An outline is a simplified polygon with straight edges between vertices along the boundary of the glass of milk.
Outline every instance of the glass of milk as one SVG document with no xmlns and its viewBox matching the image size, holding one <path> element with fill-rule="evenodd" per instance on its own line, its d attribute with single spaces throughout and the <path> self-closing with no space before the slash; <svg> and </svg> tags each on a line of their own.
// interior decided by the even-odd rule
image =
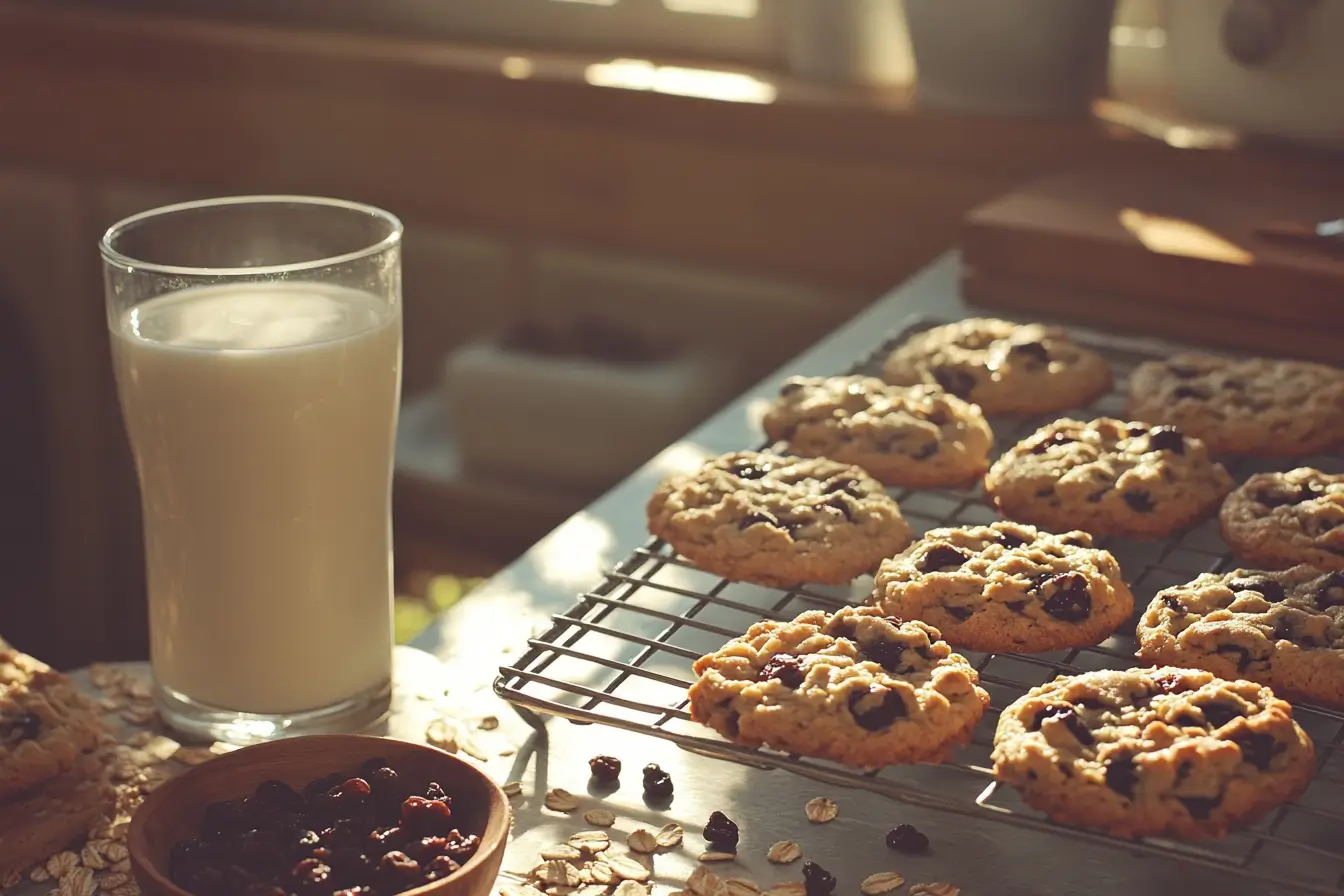
<svg viewBox="0 0 1344 896">
<path fill-rule="evenodd" d="M 236 743 L 292 734 L 365 728 L 385 716 L 390 705 L 393 645 L 390 498 L 401 367 L 400 221 L 382 210 L 352 202 L 295 196 L 247 196 L 188 203 L 143 212 L 111 226 L 101 241 L 112 352 L 120 401 L 140 483 L 146 556 L 151 656 L 158 709 L 169 724 L 188 733 Z"/>
</svg>

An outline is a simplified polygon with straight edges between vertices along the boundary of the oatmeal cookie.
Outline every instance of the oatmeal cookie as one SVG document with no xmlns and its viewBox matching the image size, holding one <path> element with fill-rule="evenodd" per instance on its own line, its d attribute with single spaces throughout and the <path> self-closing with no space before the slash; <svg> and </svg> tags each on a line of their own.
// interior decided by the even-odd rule
<svg viewBox="0 0 1344 896">
<path fill-rule="evenodd" d="M 932 385 L 896 387 L 872 377 L 841 376 L 826 378 L 791 377 L 782 384 L 778 398 L 764 416 L 763 425 L 768 438 L 787 443 L 790 452 L 809 457 L 824 457 L 859 466 L 886 484 L 921 487 L 961 485 L 985 472 L 994 437 L 980 409 Z"/>
<path fill-rule="evenodd" d="M 938 630 L 922 622 L 888 618 L 879 609 L 849 607 L 830 615 L 820 610 L 806 612 L 789 622 L 762 621 L 715 653 L 700 658 L 692 667 L 697 679 L 689 690 L 691 717 L 741 745 L 770 747 L 865 768 L 896 764 L 943 761 L 955 746 L 966 742 L 989 701 L 972 666 L 940 639 Z"/>
<path fill-rule="evenodd" d="M 1200 668 L 1227 678 L 1244 678 L 1268 685 L 1284 696 L 1344 709 L 1344 571 L 1326 572 L 1304 565 L 1278 572 L 1239 569 L 1225 573 L 1204 573 L 1188 584 L 1159 591 L 1138 625 L 1139 655 L 1146 662 Z"/>
<path fill-rule="evenodd" d="M 0 800 L 29 789 L 72 769 L 82 756 L 98 747 L 102 734 L 97 716 L 87 699 L 78 693 L 67 678 L 32 657 L 12 649 L 0 650 Z"/>
<path fill-rule="evenodd" d="M 82 754 L 69 769 L 38 788 L 0 805 L 0 878 L 20 872 L 83 839 L 98 820 L 111 811 L 113 794 L 106 776 L 105 757 L 97 752 Z"/>
<path fill-rule="evenodd" d="M 997 779 L 1018 788 L 1026 802 L 1060 822 L 1096 828 L 1123 837 L 1170 835 L 1190 839 L 1222 837 L 1230 827 L 1255 819 L 1273 807 L 1298 797 L 1315 774 L 1314 745 L 1293 719 L 1291 706 L 1264 686 L 1246 681 L 1223 681 L 1204 671 L 1170 668 L 1097 671 L 1059 678 L 1030 691 L 1000 714 L 993 755 Z"/>
<path fill-rule="evenodd" d="M 883 379 L 898 386 L 931 382 L 966 400 L 978 404 L 986 414 L 1034 414 L 1085 406 L 1109 391 L 1113 378 L 1108 364 L 1100 354 L 1074 343 L 1062 327 L 1039 324 L 1017 324 L 997 319 L 975 318 L 936 327 L 917 334 L 893 351 L 883 366 Z"/>
<path fill-rule="evenodd" d="M 839 584 L 876 569 L 880 561 L 909 545 L 913 534 L 896 503 L 876 480 L 857 467 L 825 459 L 788 458 L 764 452 L 742 451 L 712 459 L 696 474 L 670 477 L 661 484 L 647 506 L 649 529 L 702 569 L 728 578 L 770 586 L 786 586 L 802 582 Z"/>
<path fill-rule="evenodd" d="M 1224 468 L 1211 460 L 1203 443 L 1175 428 L 1101 418 L 1088 423 L 1064 418 L 1045 426 L 1013 447 L 994 463 L 985 479 L 986 490 L 1003 516 L 1056 530 L 1083 529 L 1097 536 L 1114 535 L 1145 539 L 1159 538 L 1186 527 L 1213 512 L 1234 484 Z"/>
<path fill-rule="evenodd" d="M 1344 475 L 1330 475 L 1311 468 L 1304 467 L 1285 472 L 1256 473 L 1226 498 L 1219 513 L 1222 536 L 1239 556 L 1254 565 L 1277 569 L 1304 563 L 1324 569 L 1344 569 Z"/>
<path fill-rule="evenodd" d="M 1322 364 L 1262 359 L 1236 359 L 1207 354 L 1189 353 L 1140 364 L 1130 376 L 1127 413 L 1140 419 L 1171 424 L 1204 441 L 1213 453 L 1276 456 L 1300 456 L 1319 452 L 1344 442 L 1344 370 Z"/>
<path fill-rule="evenodd" d="M 1111 553 L 1092 547 L 1091 536 L 1078 530 L 1058 536 L 1018 522 L 996 522 L 990 525 L 932 530 L 897 557 L 883 562 L 876 576 L 873 603 L 892 616 L 921 619 L 936 625 L 950 645 L 989 652 L 1036 652 L 1093 645 L 1111 634 L 1133 612 L 1133 598 Z"/>
</svg>

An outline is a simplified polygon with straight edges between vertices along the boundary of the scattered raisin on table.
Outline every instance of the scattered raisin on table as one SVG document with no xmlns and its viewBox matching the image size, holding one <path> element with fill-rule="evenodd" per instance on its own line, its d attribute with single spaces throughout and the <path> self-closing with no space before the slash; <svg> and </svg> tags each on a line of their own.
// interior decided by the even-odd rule
<svg viewBox="0 0 1344 896">
<path fill-rule="evenodd" d="M 617 782 L 622 768 L 621 762 L 618 758 L 606 755 L 598 755 L 588 760 L 592 776 L 600 783 L 609 784 Z"/>
<path fill-rule="evenodd" d="M 721 811 L 713 811 L 703 830 L 704 839 L 717 848 L 726 852 L 735 852 L 739 841 L 739 827 Z"/>
<path fill-rule="evenodd" d="M 674 785 L 670 774 L 660 769 L 651 773 L 646 765 L 643 782 L 643 791 L 645 796 L 651 799 L 668 799 L 673 795 Z"/>
<path fill-rule="evenodd" d="M 833 874 L 814 862 L 805 860 L 802 871 L 806 896 L 828 896 L 835 890 L 837 882 Z"/>
<path fill-rule="evenodd" d="M 928 837 L 913 826 L 908 824 L 899 824 L 886 835 L 886 843 L 889 848 L 903 852 L 912 853 L 918 853 L 926 851 L 929 846 Z"/>
</svg>

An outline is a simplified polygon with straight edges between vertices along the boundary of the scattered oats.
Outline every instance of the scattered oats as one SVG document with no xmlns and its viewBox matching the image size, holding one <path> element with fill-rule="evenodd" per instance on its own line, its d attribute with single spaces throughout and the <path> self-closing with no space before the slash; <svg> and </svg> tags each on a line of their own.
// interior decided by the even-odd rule
<svg viewBox="0 0 1344 896">
<path fill-rule="evenodd" d="M 430 722 L 425 731 L 425 738 L 428 743 L 433 746 L 451 753 L 456 753 L 458 749 L 457 735 L 455 726 L 448 720 L 440 718 Z"/>
<path fill-rule="evenodd" d="M 626 843 L 632 851 L 646 854 L 654 852 L 659 846 L 654 834 L 644 828 L 637 828 L 627 836 Z"/>
<path fill-rule="evenodd" d="M 616 887 L 613 896 L 649 896 L 650 889 L 647 885 L 629 879 L 621 881 Z"/>
<path fill-rule="evenodd" d="M 167 761 L 171 759 L 181 746 L 178 742 L 166 736 L 159 735 L 142 745 L 143 751 L 159 761 Z"/>
<path fill-rule="evenodd" d="M 545 807 L 554 811 L 563 812 L 569 812 L 577 809 L 579 804 L 574 795 L 561 788 L 554 788 L 546 793 L 544 800 Z"/>
<path fill-rule="evenodd" d="M 506 748 L 499 751 L 498 755 L 501 757 L 508 757 L 513 755 L 517 752 L 515 748 Z"/>
<path fill-rule="evenodd" d="M 101 850 L 106 858 L 114 862 L 126 860 L 129 858 L 129 851 L 125 843 L 114 841 L 106 845 Z"/>
<path fill-rule="evenodd" d="M 121 700 L 110 697 L 101 697 L 96 701 L 98 706 L 105 711 L 110 712 L 114 712 L 120 710 L 124 704 Z"/>
<path fill-rule="evenodd" d="M 607 885 L 592 883 L 587 883 L 578 888 L 575 892 L 574 896 L 606 896 L 609 890 Z"/>
<path fill-rule="evenodd" d="M 765 896 L 806 896 L 806 890 L 804 884 L 800 882 L 785 882 L 774 885 L 766 892 Z"/>
<path fill-rule="evenodd" d="M 698 861 L 703 862 L 714 862 L 731 861 L 736 859 L 736 853 L 716 851 L 708 851 L 698 855 Z"/>
<path fill-rule="evenodd" d="M 544 860 L 562 860 L 571 861 L 580 859 L 583 856 L 580 850 L 568 844 L 557 844 L 542 849 L 539 853 L 540 858 Z"/>
<path fill-rule="evenodd" d="M 121 712 L 121 716 L 126 722 L 136 725 L 143 725 L 148 724 L 154 720 L 157 716 L 157 710 L 151 706 L 134 706 Z"/>
<path fill-rule="evenodd" d="M 835 801 L 827 797 L 818 797 L 809 801 L 805 807 L 805 812 L 810 822 L 815 823 L 825 823 L 834 819 L 838 813 L 838 807 Z"/>
<path fill-rule="evenodd" d="M 107 868 L 107 863 L 104 857 L 94 844 L 92 842 L 86 843 L 81 852 L 80 858 L 83 866 L 95 870 L 101 870 Z"/>
<path fill-rule="evenodd" d="M 540 881 L 548 885 L 577 886 L 580 882 L 578 869 L 565 860 L 548 860 L 533 870 L 532 874 Z"/>
<path fill-rule="evenodd" d="M 949 883 L 939 882 L 912 884 L 909 891 L 910 896 L 959 896 L 961 889 Z"/>
<path fill-rule="evenodd" d="M 862 881 L 860 889 L 864 896 L 879 896 L 901 887 L 906 882 L 902 876 L 894 872 L 879 872 L 869 876 Z"/>
<path fill-rule="evenodd" d="M 674 823 L 670 823 L 663 826 L 657 833 L 655 837 L 657 846 L 661 848 L 672 848 L 677 846 L 682 843 L 684 836 L 684 829 L 678 824 Z"/>
<path fill-rule="evenodd" d="M 174 760 L 188 766 L 198 766 L 214 758 L 216 754 L 209 748 L 194 747 L 181 747 L 174 755 Z"/>
<path fill-rule="evenodd" d="M 530 885 L 509 882 L 502 885 L 498 892 L 500 896 L 543 896 L 542 891 Z"/>
<path fill-rule="evenodd" d="M 651 877 L 651 870 L 631 856 L 624 855 L 606 856 L 605 862 L 611 869 L 615 876 L 623 880 L 632 880 L 646 883 Z"/>
<path fill-rule="evenodd" d="M 493 730 L 499 727 L 499 719 L 492 715 L 490 716 L 486 716 L 479 720 L 478 727 L 482 730 Z"/>
<path fill-rule="evenodd" d="M 771 863 L 780 864 L 788 864 L 794 862 L 802 856 L 802 850 L 796 842 L 790 841 L 779 841 L 772 845 L 768 851 L 766 857 Z"/>
<path fill-rule="evenodd" d="M 51 876 L 46 870 L 45 866 L 40 865 L 33 868 L 29 875 L 29 879 L 35 883 L 41 883 L 50 880 Z"/>
<path fill-rule="evenodd" d="M 156 736 L 153 732 L 148 730 L 138 732 L 132 735 L 125 740 L 126 745 L 135 748 L 143 748 L 153 741 Z"/>
<path fill-rule="evenodd" d="M 131 873 L 131 860 L 128 858 L 115 861 L 111 867 L 113 871 L 121 873 Z"/>
<path fill-rule="evenodd" d="M 724 882 L 728 896 L 760 896 L 761 892 L 759 887 L 755 882 L 745 878 L 730 878 Z"/>
<path fill-rule="evenodd" d="M 141 896 L 141 892 L 136 882 L 132 880 L 126 884 L 111 891 L 109 896 Z"/>
<path fill-rule="evenodd" d="M 132 879 L 130 875 L 122 873 L 109 873 L 103 875 L 99 882 L 101 888 L 107 890 L 114 889 L 124 885 Z"/>
<path fill-rule="evenodd" d="M 615 824 L 616 820 L 616 816 L 608 810 L 600 808 L 595 808 L 587 811 L 584 815 L 584 818 L 587 823 L 603 827 L 609 827 Z"/>
<path fill-rule="evenodd" d="M 61 878 L 58 887 L 58 892 L 63 896 L 94 896 L 97 888 L 92 870 L 81 867 L 77 867 Z"/>
<path fill-rule="evenodd" d="M 0 881 L 0 889 L 7 889 L 15 887 L 24 880 L 24 874 L 20 871 L 12 871 Z"/>
<path fill-rule="evenodd" d="M 220 755 L 233 752 L 241 748 L 241 745 L 215 741 L 209 748 L 211 753 L 215 755 Z"/>
<path fill-rule="evenodd" d="M 604 862 L 592 862 L 587 869 L 595 884 L 609 885 L 616 880 L 615 874 L 609 865 Z"/>
<path fill-rule="evenodd" d="M 570 896 L 577 891 L 578 886 L 559 885 L 547 886 L 544 892 L 549 896 Z"/>
<path fill-rule="evenodd" d="M 502 789 L 507 796 L 516 796 L 521 794 L 523 789 L 521 782 L 515 781 L 510 781 L 505 784 Z"/>
<path fill-rule="evenodd" d="M 46 871 L 50 877 L 59 879 L 65 877 L 80 866 L 80 855 L 68 850 L 52 855 L 45 864 Z"/>
<path fill-rule="evenodd" d="M 686 890 L 695 896 L 712 896 L 717 891 L 722 890 L 723 884 L 716 874 L 707 868 L 701 866 L 694 869 L 689 876 L 686 885 Z"/>
<path fill-rule="evenodd" d="M 468 738 L 461 741 L 460 748 L 462 752 L 471 758 L 481 762 L 488 762 L 489 757 Z"/>
<path fill-rule="evenodd" d="M 594 854 L 602 852 L 609 848 L 611 843 L 609 835 L 604 831 L 582 831 L 571 836 L 568 841 L 570 845 L 590 854 Z"/>
<path fill-rule="evenodd" d="M 144 679 L 134 679 L 125 689 L 128 696 L 137 699 L 151 699 L 153 695 L 152 689 L 148 681 Z"/>
</svg>

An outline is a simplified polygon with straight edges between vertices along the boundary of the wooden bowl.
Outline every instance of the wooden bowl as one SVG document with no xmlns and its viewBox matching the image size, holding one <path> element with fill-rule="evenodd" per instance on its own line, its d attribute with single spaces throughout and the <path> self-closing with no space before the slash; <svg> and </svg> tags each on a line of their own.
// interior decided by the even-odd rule
<svg viewBox="0 0 1344 896">
<path fill-rule="evenodd" d="M 482 842 L 476 854 L 454 875 L 405 892 L 406 896 L 486 896 L 491 892 L 502 862 L 512 819 L 507 797 L 485 774 L 462 759 L 430 746 L 380 737 L 357 735 L 315 735 L 278 740 L 243 748 L 185 771 L 153 791 L 134 814 L 128 832 L 128 846 L 134 875 L 144 896 L 193 896 L 169 879 L 169 853 L 175 842 L 197 835 L 206 804 L 249 795 L 262 780 L 279 779 L 298 789 L 311 780 L 333 772 L 354 772 L 367 758 L 382 757 L 420 791 L 436 780 L 451 797 L 454 821 L 463 832 L 477 834 Z"/>
</svg>

